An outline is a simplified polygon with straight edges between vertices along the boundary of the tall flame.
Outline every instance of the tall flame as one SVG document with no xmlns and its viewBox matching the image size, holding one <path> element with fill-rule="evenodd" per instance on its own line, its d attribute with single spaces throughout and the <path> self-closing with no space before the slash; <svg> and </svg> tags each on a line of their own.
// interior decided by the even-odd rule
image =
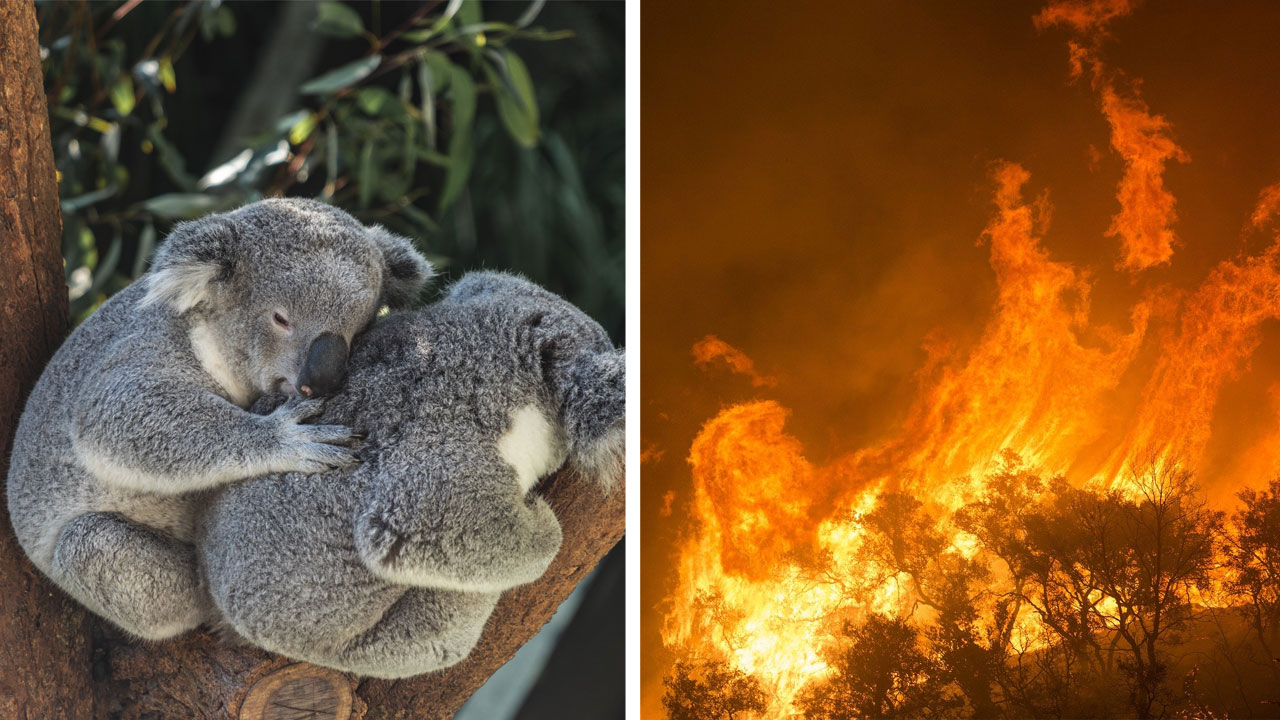
<svg viewBox="0 0 1280 720">
<path fill-rule="evenodd" d="M 675 584 L 666 600 L 663 643 L 685 654 L 726 660 L 761 681 L 770 699 L 768 718 L 791 717 L 804 685 L 830 672 L 820 652 L 833 618 L 856 619 L 868 612 L 914 612 L 904 578 L 858 554 L 867 540 L 864 521 L 885 491 L 905 491 L 924 500 L 941 520 L 981 492 L 987 474 L 1011 451 L 1046 474 L 1064 474 L 1076 483 L 1124 489 L 1134 458 L 1178 463 L 1193 472 L 1205 470 L 1214 433 L 1231 433 L 1214 416 L 1224 386 L 1244 373 L 1261 343 L 1264 324 L 1280 317 L 1280 238 L 1259 254 L 1218 263 L 1191 291 L 1178 291 L 1138 272 L 1173 261 L 1176 200 L 1163 181 L 1169 161 L 1188 162 L 1187 154 L 1171 139 L 1171 126 L 1103 63 L 1099 49 L 1108 23 L 1134 10 L 1135 0 L 1078 0 L 1052 3 L 1034 19 L 1038 27 L 1065 26 L 1077 36 L 1070 43 L 1073 75 L 1088 73 L 1125 169 L 1116 191 L 1120 207 L 1106 232 L 1120 242 L 1120 268 L 1130 273 L 1137 296 L 1120 326 L 1094 323 L 1090 303 L 1095 281 L 1089 270 L 1054 258 L 1043 242 L 1052 209 L 1046 192 L 1028 201 L 1029 171 L 1005 161 L 992 167 L 994 212 L 983 234 L 998 292 L 983 332 L 971 346 L 961 347 L 939 334 L 927 336 L 917 395 L 900 427 L 876 443 L 824 464 L 812 464 L 799 440 L 786 432 L 788 410 L 773 400 L 757 400 L 727 407 L 703 425 L 688 455 L 694 488 L 692 522 L 678 553 Z M 1280 470 L 1280 420 L 1227 467 L 1213 467 L 1220 485 L 1236 489 L 1259 483 Z M 759 389 L 769 385 L 746 354 L 711 335 L 692 350 L 699 365 L 722 359 Z M 1246 227 L 1263 230 L 1280 212 L 1279 183 L 1263 189 Z M 967 558 L 975 551 L 974 538 L 950 529 L 948 553 Z M 1270 385 L 1267 396 L 1273 417 L 1280 418 L 1280 382 Z M 822 568 L 840 568 L 838 578 Z"/>
</svg>

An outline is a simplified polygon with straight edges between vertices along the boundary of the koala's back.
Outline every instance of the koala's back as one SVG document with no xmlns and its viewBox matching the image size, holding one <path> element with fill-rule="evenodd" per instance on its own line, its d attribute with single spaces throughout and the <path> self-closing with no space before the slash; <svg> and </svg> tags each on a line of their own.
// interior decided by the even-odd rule
<svg viewBox="0 0 1280 720">
<path fill-rule="evenodd" d="M 189 502 L 171 498 L 148 497 L 104 486 L 78 461 L 73 445 L 76 401 L 85 383 L 99 380 L 119 360 L 158 349 L 162 339 L 153 336 L 161 329 L 148 320 L 153 311 L 137 309 L 145 290 L 142 283 L 135 283 L 111 298 L 71 333 L 51 359 L 27 400 L 15 437 L 7 485 L 7 499 L 11 521 L 19 542 L 38 566 L 45 570 L 51 559 L 58 532 L 71 519 L 89 510 L 114 511 L 170 530 L 176 524 L 170 519 L 178 516 L 177 529 L 190 528 Z M 164 518 L 160 525 L 149 521 Z"/>
</svg>

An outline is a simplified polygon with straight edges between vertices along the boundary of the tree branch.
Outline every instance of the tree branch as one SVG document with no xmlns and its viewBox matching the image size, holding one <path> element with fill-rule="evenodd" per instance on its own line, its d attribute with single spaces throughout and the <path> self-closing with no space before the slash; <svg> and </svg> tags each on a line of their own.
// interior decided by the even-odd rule
<svg viewBox="0 0 1280 720">
<path fill-rule="evenodd" d="M 98 686 L 99 697 L 125 720 L 159 717 L 184 717 L 199 720 L 280 720 L 303 717 L 319 720 L 427 720 L 451 717 L 475 691 L 551 618 L 558 606 L 624 534 L 624 491 L 621 487 L 606 496 L 593 484 L 579 479 L 567 470 L 548 480 L 541 489 L 561 521 L 564 541 L 559 555 L 539 581 L 504 594 L 475 649 L 464 662 L 442 671 L 399 681 L 365 679 L 290 660 L 251 648 L 226 646 L 204 631 L 155 646 L 137 646 L 115 635 L 107 641 L 110 673 Z"/>
<path fill-rule="evenodd" d="M 0 149 L 0 254 L 6 269 L 0 273 L 0 428 L 0 477 L 7 477 L 10 448 L 22 406 L 49 358 L 60 344 L 67 325 L 68 303 L 60 253 L 61 221 L 47 111 L 40 64 L 34 8 L 31 2 L 0 2 Z M 93 711 L 89 684 L 90 648 L 87 615 L 64 598 L 27 561 L 14 539 L 5 509 L 0 507 L 0 646 L 0 717 L 90 717 Z"/>
</svg>

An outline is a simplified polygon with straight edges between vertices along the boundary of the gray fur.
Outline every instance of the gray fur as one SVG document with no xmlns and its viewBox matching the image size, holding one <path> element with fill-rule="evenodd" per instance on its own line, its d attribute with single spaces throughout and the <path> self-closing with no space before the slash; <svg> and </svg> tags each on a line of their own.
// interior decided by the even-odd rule
<svg viewBox="0 0 1280 720">
<path fill-rule="evenodd" d="M 195 627 L 210 614 L 191 546 L 196 518 L 213 488 L 271 471 L 315 471 L 353 464 L 351 430 L 346 426 L 301 424 L 323 408 L 317 399 L 261 416 L 246 409 L 258 397 L 295 381 L 311 338 L 326 330 L 350 340 L 373 320 L 381 302 L 410 300 L 430 276 L 430 265 L 406 242 L 377 227 L 367 228 L 342 211 L 311 200 L 270 200 L 177 226 L 145 276 L 109 300 L 72 333 L 47 366 L 29 398 L 16 435 L 8 480 L 8 508 L 17 539 L 35 565 L 77 600 L 131 634 L 146 639 L 164 639 Z M 276 309 L 289 313 L 293 331 L 280 331 L 271 324 Z"/>
<path fill-rule="evenodd" d="M 367 676 L 394 678 L 420 674 L 460 662 L 475 644 L 502 591 L 539 578 L 559 550 L 562 530 L 548 503 L 529 487 L 567 461 L 581 476 L 609 487 L 620 479 L 623 452 L 624 358 L 597 324 L 566 301 L 518 277 L 496 273 L 473 273 L 458 281 L 443 300 L 422 310 L 389 316 L 357 340 L 352 352 L 346 388 L 331 400 L 319 422 L 350 426 L 366 437 L 360 466 L 311 475 L 279 474 L 224 488 L 209 506 L 198 547 L 209 590 L 226 626 L 250 643 L 290 657 Z"/>
</svg>

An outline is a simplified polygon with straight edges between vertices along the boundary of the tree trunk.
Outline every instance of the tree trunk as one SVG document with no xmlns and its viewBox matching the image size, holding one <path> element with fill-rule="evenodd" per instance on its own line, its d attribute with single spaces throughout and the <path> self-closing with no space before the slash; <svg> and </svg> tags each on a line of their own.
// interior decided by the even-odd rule
<svg viewBox="0 0 1280 720">
<path fill-rule="evenodd" d="M 4 164 L 0 168 L 0 285 L 0 477 L 7 477 L 9 451 L 23 403 L 45 364 L 63 339 L 67 322 L 67 295 L 60 253 L 61 221 L 33 5 L 29 2 L 0 2 L 0 147 L 6 148 Z M 85 612 L 66 599 L 26 561 L 13 536 L 4 503 L 0 508 L 0 718 L 92 717 L 89 626 Z"/>
<path fill-rule="evenodd" d="M 563 472 L 541 487 L 563 525 L 564 543 L 561 552 L 541 580 L 503 595 L 476 649 L 463 663 L 440 672 L 401 681 L 365 680 L 244 647 L 226 646 L 202 631 L 169 642 L 144 645 L 132 642 L 104 624 L 92 622 L 85 612 L 37 573 L 15 543 L 3 505 L 0 516 L 0 718 L 42 719 L 137 718 L 249 719 L 292 718 L 359 720 L 449 718 L 479 686 L 541 628 L 571 591 L 622 536 L 625 522 L 622 487 L 605 496 L 595 486 Z M 7 460 L 20 411 L 44 365 L 66 335 L 67 295 L 60 252 L 61 222 L 33 4 L 7 0 L 0 5 L 0 145 L 8 150 L 0 185 L 0 421 L 0 478 L 8 476 Z"/>
<path fill-rule="evenodd" d="M 296 662 L 255 649 L 222 645 L 208 633 L 197 632 L 174 641 L 148 646 L 135 645 L 112 633 L 105 641 L 109 675 L 99 684 L 100 706 L 122 720 L 177 717 L 201 720 L 284 720 L 291 717 L 312 720 L 429 720 L 452 717 L 464 702 L 551 618 L 557 607 L 621 537 L 625 526 L 624 489 L 619 487 L 606 497 L 593 485 L 562 471 L 539 489 L 554 508 L 563 528 L 564 545 L 542 579 L 504 594 L 473 653 L 462 663 L 439 672 L 400 681 L 371 680 Z"/>
</svg>

